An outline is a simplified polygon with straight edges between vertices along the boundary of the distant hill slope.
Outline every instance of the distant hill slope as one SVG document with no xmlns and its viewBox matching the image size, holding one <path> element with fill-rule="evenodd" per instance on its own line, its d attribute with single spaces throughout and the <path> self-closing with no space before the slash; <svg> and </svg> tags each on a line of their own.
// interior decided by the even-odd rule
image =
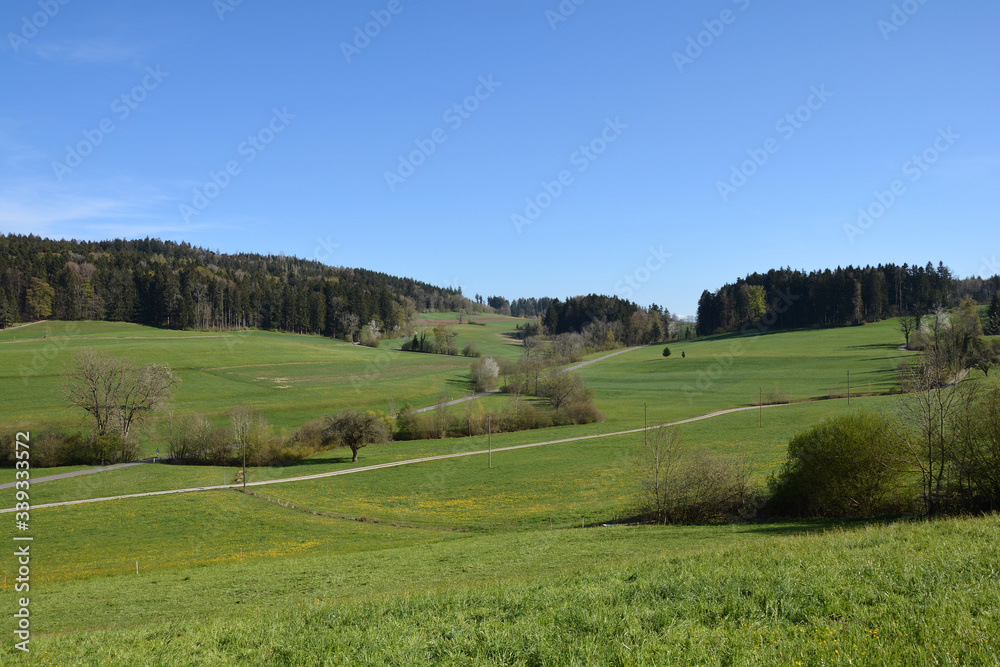
<svg viewBox="0 0 1000 667">
<path fill-rule="evenodd" d="M 121 321 L 168 328 L 242 327 L 349 337 L 372 320 L 384 331 L 405 325 L 418 310 L 452 310 L 469 305 L 459 291 L 368 270 L 326 266 L 319 262 L 278 255 L 222 254 L 187 244 L 153 239 L 100 241 L 55 241 L 32 235 L 0 235 L 0 329 L 19 322 L 43 319 Z"/>
</svg>

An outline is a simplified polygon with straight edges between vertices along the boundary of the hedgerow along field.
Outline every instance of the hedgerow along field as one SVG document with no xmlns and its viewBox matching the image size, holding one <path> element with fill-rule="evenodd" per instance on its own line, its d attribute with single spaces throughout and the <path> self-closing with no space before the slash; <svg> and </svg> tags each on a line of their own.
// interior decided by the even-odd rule
<svg viewBox="0 0 1000 667">
<path fill-rule="evenodd" d="M 462 525 L 476 530 L 553 520 L 564 514 L 566 523 L 576 526 L 581 519 L 602 520 L 608 515 L 625 516 L 631 510 L 621 491 L 623 485 L 632 488 L 635 474 L 633 456 L 642 434 L 582 439 L 567 443 L 493 454 L 494 469 L 488 469 L 488 454 L 439 462 L 421 463 L 381 473 L 395 480 L 393 494 L 400 496 L 400 483 L 413 496 L 431 480 L 448 479 L 435 496 L 440 492 L 455 500 L 497 493 L 497 485 L 517 490 L 542 484 L 558 484 L 567 496 L 545 491 L 550 500 L 529 513 L 524 505 L 501 510 L 502 504 L 476 521 L 463 520 Z M 806 424 L 814 424 L 829 416 L 862 407 L 881 409 L 891 406 L 892 397 L 854 398 L 849 407 L 845 398 L 764 408 L 762 424 L 756 409 L 717 416 L 680 426 L 684 446 L 721 455 L 747 456 L 753 466 L 754 479 L 760 483 L 783 461 L 788 440 Z M 138 466 L 47 482 L 34 486 L 32 498 L 38 504 L 183 488 L 234 484 L 237 478 L 238 468 L 158 464 Z M 249 469 L 248 482 L 285 479 L 430 456 L 487 450 L 488 438 L 484 435 L 475 437 L 395 442 L 363 448 L 358 463 L 352 463 L 349 450 L 331 450 L 292 464 Z M 311 508 L 327 508 L 328 494 L 335 494 L 342 515 L 351 507 L 354 516 L 367 515 L 401 522 L 440 524 L 426 519 L 417 505 L 391 508 L 384 494 L 354 494 L 355 478 L 341 477 L 334 481 L 328 478 L 310 482 L 260 487 L 257 491 L 270 497 L 293 501 L 289 495 L 302 485 L 313 485 L 322 492 L 305 504 Z M 579 436 L 573 426 L 492 436 L 494 449 Z M 44 469 L 39 476 L 82 470 L 86 467 Z M 0 489 L 0 504 L 12 502 L 14 489 Z M 537 466 L 538 456 L 544 461 L 557 461 L 557 470 Z M 575 487 L 568 478 L 580 478 L 586 482 Z"/>
<path fill-rule="evenodd" d="M 671 650 L 694 660 L 729 656 L 751 636 L 724 620 L 742 611 L 757 634 L 778 633 L 775 643 L 753 654 L 758 664 L 769 664 L 796 649 L 803 664 L 819 663 L 819 620 L 813 621 L 815 647 L 793 633 L 809 620 L 774 612 L 808 603 L 817 593 L 761 578 L 735 552 L 759 543 L 771 560 L 789 557 L 798 538 L 765 539 L 769 533 L 796 533 L 805 527 L 795 523 L 747 528 L 594 528 L 626 509 L 634 487 L 628 454 L 640 436 L 620 436 L 497 454 L 491 472 L 481 456 L 255 489 L 256 493 L 294 504 L 299 510 L 226 491 L 38 510 L 35 517 L 48 535 L 60 535 L 38 563 L 41 606 L 54 610 L 48 627 L 69 630 L 68 636 L 42 632 L 41 639 L 61 661 L 103 659 L 130 664 L 321 664 L 324 652 L 333 660 L 405 664 L 617 661 L 635 665 L 659 660 Z M 750 410 L 682 427 L 687 445 L 724 451 L 750 449 L 763 471 L 779 462 L 788 436 L 838 409 L 892 400 L 856 398 L 794 405 L 765 410 L 763 430 Z M 631 562 L 635 575 L 660 586 L 691 570 L 709 576 L 721 562 L 739 562 L 749 596 L 772 616 L 766 623 L 732 599 L 727 585 L 710 590 L 708 623 L 689 604 L 661 624 L 627 612 L 613 591 L 622 586 L 617 574 Z M 951 610 L 955 623 L 923 628 L 924 643 L 907 654 L 902 636 L 887 643 L 881 624 L 867 629 L 867 604 L 843 604 L 835 626 L 852 638 L 880 639 L 887 663 L 943 657 L 938 648 L 963 632 L 970 647 L 949 646 L 950 655 L 976 658 L 995 629 L 995 592 L 975 578 L 949 581 L 942 594 L 974 587 L 980 617 L 970 617 L 972 607 Z M 633 428 L 641 423 L 642 410 L 602 388 L 620 382 L 638 362 L 689 362 L 698 351 L 727 343 L 723 338 L 670 345 L 675 354 L 663 360 L 660 346 L 623 354 L 586 368 L 603 410 Z M 36 485 L 35 492 L 89 497 L 107 495 L 115 475 L 128 473 L 134 490 L 163 484 L 158 471 L 170 470 L 169 486 L 184 485 L 188 469 L 172 466 L 143 466 L 122 471 Z M 98 600 L 112 617 L 134 613 L 124 593 L 153 580 L 143 628 L 106 630 L 107 650 L 82 641 L 84 628 L 122 626 L 114 621 L 100 623 L 91 611 Z M 482 437 L 386 445 L 363 450 L 361 465 L 414 453 L 443 453 L 482 448 Z M 941 580 L 945 570 L 996 561 L 988 540 L 962 555 L 942 550 L 920 556 L 912 566 Z M 839 362 L 872 363 L 872 344 L 890 358 L 892 340 L 823 348 L 812 342 L 813 353 Z M 797 347 L 796 337 L 814 332 L 793 332 L 754 339 L 764 352 L 735 357 L 733 366 Z M 710 408 L 711 388 L 689 405 L 649 401 L 654 422 Z M 615 614 L 640 626 L 639 642 L 612 654 L 610 638 L 625 626 L 597 627 Z M 916 624 L 917 614 L 902 593 L 880 609 L 896 619 Z M 581 434 L 590 426 L 511 434 L 512 441 L 523 442 Z M 485 575 L 475 562 L 491 562 L 486 553 L 535 553 L 533 562 L 515 559 Z M 810 567 L 820 568 L 855 535 L 846 532 L 838 545 L 810 557 Z M 331 469 L 345 464 L 337 452 L 329 452 L 303 463 Z M 648 614 L 663 614 L 667 599 L 659 592 L 646 602 Z M 830 578 L 825 600 L 844 598 L 844 581 Z M 890 339 L 893 329 L 878 325 L 844 331 L 881 334 Z M 961 529 L 972 534 L 997 528 L 985 520 Z M 369 627 L 392 641 L 360 642 Z M 714 390 L 736 392 L 739 388 L 724 375 Z M 383 583 L 375 602 L 365 590 L 377 577 Z M 196 580 L 211 604 L 191 601 Z M 225 469 L 198 469 L 204 485 Z M 282 627 L 263 620 L 275 612 L 291 619 Z M 662 561 L 700 550 L 699 561 Z M 490 609 L 500 609 L 502 622 L 485 626 Z M 276 635 L 286 630 L 306 639 L 290 642 Z M 849 548 L 862 552 L 871 546 L 869 538 Z M 397 558 L 394 567 L 374 568 L 386 558 Z M 208 625 L 189 630 L 192 615 Z M 912 592 L 937 601 L 931 593 L 917 586 Z M 154 621 L 158 608 L 169 611 L 165 621 Z M 399 581 L 417 581 L 421 582 L 401 592 Z M 664 375 L 661 386 L 686 380 Z M 295 583 L 279 577 L 277 571 L 290 571 Z M 428 569 L 440 576 L 427 588 Z M 578 517 L 591 528 L 573 530 Z M 287 469 L 268 470 L 268 474 L 286 477 Z M 671 634 L 683 621 L 687 635 Z M 263 581 L 287 584 L 262 590 Z M 615 405 L 639 418 L 621 417 Z M 68 482 L 85 485 L 67 493 Z M 547 468 L 565 470 L 565 479 Z M 410 633 L 419 622 L 426 631 Z M 326 557 L 325 541 L 335 545 Z"/>
</svg>

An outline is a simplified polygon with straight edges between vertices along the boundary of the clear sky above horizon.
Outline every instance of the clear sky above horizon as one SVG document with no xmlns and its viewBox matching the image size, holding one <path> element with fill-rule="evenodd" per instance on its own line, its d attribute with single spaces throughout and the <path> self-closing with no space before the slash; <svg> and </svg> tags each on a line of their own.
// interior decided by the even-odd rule
<svg viewBox="0 0 1000 667">
<path fill-rule="evenodd" d="M 605 293 L 693 316 L 699 294 L 750 273 L 787 266 L 809 270 L 862 264 L 944 262 L 959 276 L 1000 274 L 1000 39 L 1000 4 L 984 0 L 847 0 L 835 3 L 746 0 L 677 3 L 552 0 L 520 3 L 398 0 L 280 3 L 196 0 L 155 3 L 124 0 L 8 0 L 0 10 L 0 232 L 84 239 L 160 237 L 228 252 L 282 253 L 460 287 L 466 295 L 518 297 Z"/>
</svg>

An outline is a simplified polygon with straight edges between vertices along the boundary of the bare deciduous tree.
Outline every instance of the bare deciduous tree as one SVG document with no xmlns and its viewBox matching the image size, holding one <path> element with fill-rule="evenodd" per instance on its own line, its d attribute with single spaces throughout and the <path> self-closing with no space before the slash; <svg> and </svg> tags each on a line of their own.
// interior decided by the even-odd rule
<svg viewBox="0 0 1000 667">
<path fill-rule="evenodd" d="M 927 356 L 901 368 L 901 382 L 903 389 L 908 395 L 897 404 L 896 413 L 898 424 L 893 429 L 909 459 L 921 476 L 925 508 L 928 515 L 934 515 L 942 511 L 948 482 L 949 461 L 956 443 L 956 419 L 974 402 L 975 386 L 970 383 L 952 383 L 950 366 L 932 349 Z"/>
<path fill-rule="evenodd" d="M 733 520 L 753 510 L 753 494 L 749 485 L 752 469 L 746 456 L 734 458 L 710 455 L 703 452 L 684 452 L 678 428 L 674 426 L 649 429 L 644 437 L 644 443 L 635 459 L 647 508 L 657 521 L 665 523 L 694 524 Z"/>
<path fill-rule="evenodd" d="M 536 393 L 541 396 L 548 397 L 554 408 L 558 409 L 565 403 L 583 400 L 589 398 L 587 389 L 582 379 L 578 376 L 567 372 L 557 371 L 552 373 L 543 380 L 540 388 Z"/>
<path fill-rule="evenodd" d="M 919 320 L 917 317 L 910 315 L 904 315 L 897 318 L 897 327 L 900 332 L 903 333 L 905 340 L 905 347 L 909 350 L 910 342 L 910 338 L 911 334 L 919 329 Z"/>
<path fill-rule="evenodd" d="M 675 427 L 662 427 L 646 430 L 644 442 L 635 460 L 640 477 L 640 483 L 646 503 L 654 512 L 658 519 L 666 520 L 671 497 L 678 482 L 679 465 L 683 452 L 679 429 Z"/>
<path fill-rule="evenodd" d="M 232 430 L 232 439 L 234 444 L 242 449 L 246 447 L 254 421 L 254 414 L 251 408 L 245 403 L 239 403 L 230 410 L 230 422 Z"/>
<path fill-rule="evenodd" d="M 123 357 L 116 357 L 102 351 L 86 348 L 76 352 L 64 374 L 64 396 L 70 404 L 81 409 L 95 419 L 95 435 L 100 439 L 116 434 L 125 444 L 133 433 L 133 428 L 145 423 L 156 409 L 171 399 L 171 388 L 179 381 L 167 365 L 152 364 L 142 367 L 136 366 L 133 360 Z"/>
</svg>

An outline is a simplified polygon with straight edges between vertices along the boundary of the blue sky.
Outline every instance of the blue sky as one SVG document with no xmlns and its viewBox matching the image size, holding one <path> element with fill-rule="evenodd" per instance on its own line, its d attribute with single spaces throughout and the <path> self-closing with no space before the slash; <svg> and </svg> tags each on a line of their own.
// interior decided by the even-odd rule
<svg viewBox="0 0 1000 667">
<path fill-rule="evenodd" d="M 151 236 L 185 241 L 226 252 L 284 253 L 462 287 L 464 294 L 558 297 L 597 291 L 693 315 L 699 294 L 754 271 L 784 266 L 811 269 L 870 263 L 945 261 L 959 276 L 1000 273 L 1000 130 L 1000 4 L 984 0 L 848 0 L 837 2 L 543 0 L 538 2 L 396 0 L 278 3 L 196 0 L 155 3 L 122 0 L 8 0 L 0 13 L 0 231 L 86 239 Z"/>
</svg>

